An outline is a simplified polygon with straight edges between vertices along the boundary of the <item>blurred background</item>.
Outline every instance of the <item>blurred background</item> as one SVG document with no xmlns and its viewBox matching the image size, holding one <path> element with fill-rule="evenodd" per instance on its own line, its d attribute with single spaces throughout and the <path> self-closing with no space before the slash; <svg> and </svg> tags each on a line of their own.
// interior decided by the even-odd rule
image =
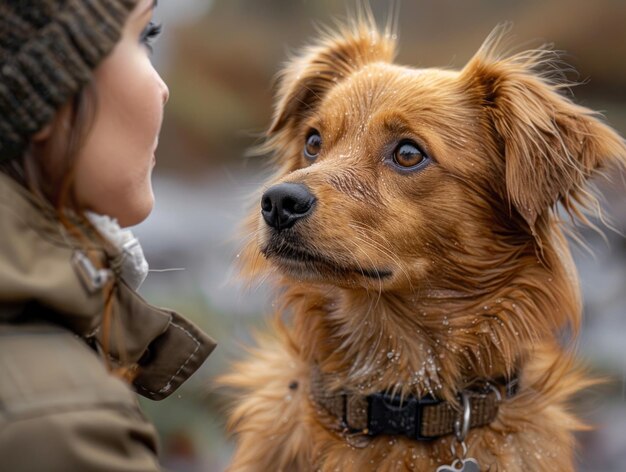
<svg viewBox="0 0 626 472">
<path fill-rule="evenodd" d="M 141 402 L 161 433 L 163 464 L 175 472 L 223 471 L 233 448 L 224 432 L 225 396 L 213 387 L 214 376 L 225 371 L 250 340 L 250 332 L 263 324 L 264 316 L 272 311 L 264 286 L 244 287 L 237 279 L 235 265 L 240 237 L 238 229 L 243 217 L 257 201 L 251 199 L 269 173 L 263 159 L 243 157 L 270 121 L 273 93 L 272 82 L 288 54 L 307 43 L 315 34 L 315 24 L 328 25 L 354 7 L 356 1 L 302 0 L 166 0 L 159 2 L 156 19 L 164 24 L 164 33 L 156 44 L 153 61 L 171 89 L 154 178 L 157 205 L 151 217 L 136 229 L 153 270 L 141 291 L 148 300 L 180 310 L 220 341 L 217 350 L 199 372 L 171 398 L 159 403 Z M 495 25 L 504 21 L 513 21 L 513 44 L 534 47 L 546 41 L 567 52 L 563 58 L 580 73 L 569 78 L 584 83 L 573 90 L 577 101 L 601 112 L 622 135 L 626 135 L 626 2 L 619 0 L 576 1 L 554 0 L 441 0 L 434 2 L 407 0 L 395 3 L 399 11 L 399 63 L 420 67 L 440 66 L 461 68 Z M 626 471 L 626 248 L 626 239 L 617 232 L 606 231 L 607 242 L 595 233 L 584 234 L 595 255 L 575 250 L 585 301 L 585 319 L 578 351 L 593 370 L 613 380 L 580 397 L 580 410 L 598 429 L 580 436 L 579 471 Z M 626 204 L 624 179 L 617 178 L 613 183 L 599 182 L 606 196 L 606 207 L 622 235 L 626 230 Z M 386 20 L 392 2 L 371 0 L 372 9 L 381 24 Z"/>
</svg>

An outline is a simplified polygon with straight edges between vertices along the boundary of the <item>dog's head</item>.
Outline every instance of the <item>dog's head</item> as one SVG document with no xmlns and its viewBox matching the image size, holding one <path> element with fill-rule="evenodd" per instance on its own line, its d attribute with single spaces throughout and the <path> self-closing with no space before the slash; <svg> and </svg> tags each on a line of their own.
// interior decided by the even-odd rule
<svg viewBox="0 0 626 472">
<path fill-rule="evenodd" d="M 588 196 L 584 183 L 594 172 L 613 161 L 626 162 L 625 142 L 589 110 L 574 104 L 562 92 L 559 83 L 537 70 L 555 58 L 549 50 L 534 50 L 503 57 L 499 51 L 504 29 L 498 27 L 461 71 L 404 67 L 393 64 L 395 42 L 392 35 L 380 33 L 365 21 L 336 35 L 329 35 L 289 63 L 282 74 L 276 108 L 265 148 L 275 155 L 281 171 L 267 187 L 250 221 L 256 238 L 248 255 L 262 253 L 271 266 L 287 277 L 348 287 L 364 287 L 378 290 L 471 289 L 503 281 L 503 271 L 536 264 L 538 256 L 549 247 L 556 203 L 575 213 Z"/>
</svg>

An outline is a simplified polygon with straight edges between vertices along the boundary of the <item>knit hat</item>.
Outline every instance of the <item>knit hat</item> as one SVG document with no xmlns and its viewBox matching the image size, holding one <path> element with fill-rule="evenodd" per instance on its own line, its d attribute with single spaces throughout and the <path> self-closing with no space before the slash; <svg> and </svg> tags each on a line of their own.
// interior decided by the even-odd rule
<svg viewBox="0 0 626 472">
<path fill-rule="evenodd" d="M 0 0 L 0 162 L 19 156 L 24 150 L 31 137 L 52 120 L 58 109 L 80 90 L 91 78 L 93 70 L 119 40 L 125 21 L 138 0 Z"/>
</svg>

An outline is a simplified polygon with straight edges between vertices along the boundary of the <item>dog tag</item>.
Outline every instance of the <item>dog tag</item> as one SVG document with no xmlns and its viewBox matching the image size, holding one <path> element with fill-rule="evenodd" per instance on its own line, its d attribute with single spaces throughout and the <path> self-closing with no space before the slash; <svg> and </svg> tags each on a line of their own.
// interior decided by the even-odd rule
<svg viewBox="0 0 626 472">
<path fill-rule="evenodd" d="M 480 468 L 478 462 L 472 458 L 461 460 L 457 459 L 450 465 L 444 465 L 439 467 L 435 472 L 480 472 Z"/>
</svg>

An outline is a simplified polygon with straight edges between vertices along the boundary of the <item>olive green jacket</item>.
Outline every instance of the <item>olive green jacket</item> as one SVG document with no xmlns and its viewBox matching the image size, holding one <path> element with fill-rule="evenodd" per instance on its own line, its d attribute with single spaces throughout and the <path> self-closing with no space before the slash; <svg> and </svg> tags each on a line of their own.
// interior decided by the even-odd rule
<svg viewBox="0 0 626 472">
<path fill-rule="evenodd" d="M 88 248 L 92 261 L 96 256 L 107 269 L 96 269 L 85 255 L 84 246 L 77 243 L 62 228 L 49 206 L 33 196 L 7 176 L 0 172 L 0 471 L 104 471 L 159 471 L 156 450 L 156 432 L 139 410 L 136 395 L 128 385 L 109 373 L 103 353 L 108 350 L 108 365 L 133 364 L 139 365 L 133 386 L 137 393 L 155 400 L 167 397 L 195 372 L 214 348 L 216 343 L 177 313 L 152 307 L 122 281 L 115 269 L 122 255 L 116 248 L 93 244 Z M 106 287 L 114 286 L 109 349 L 103 350 L 104 329 L 102 322 Z"/>
</svg>

